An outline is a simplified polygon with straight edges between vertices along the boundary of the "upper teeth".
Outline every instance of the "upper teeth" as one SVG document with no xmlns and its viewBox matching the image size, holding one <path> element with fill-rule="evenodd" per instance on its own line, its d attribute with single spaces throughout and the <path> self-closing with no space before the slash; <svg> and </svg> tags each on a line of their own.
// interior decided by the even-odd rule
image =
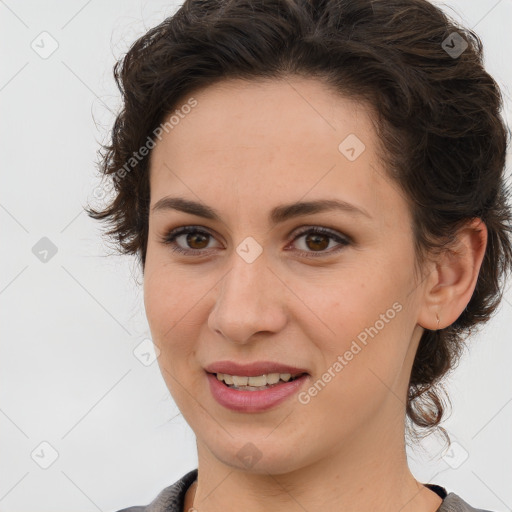
<svg viewBox="0 0 512 512">
<path fill-rule="evenodd" d="M 280 379 L 287 382 L 291 377 L 291 373 L 273 373 L 256 376 L 234 376 L 217 372 L 217 379 L 223 381 L 228 385 L 243 386 L 265 386 L 268 384 L 276 384 Z"/>
</svg>

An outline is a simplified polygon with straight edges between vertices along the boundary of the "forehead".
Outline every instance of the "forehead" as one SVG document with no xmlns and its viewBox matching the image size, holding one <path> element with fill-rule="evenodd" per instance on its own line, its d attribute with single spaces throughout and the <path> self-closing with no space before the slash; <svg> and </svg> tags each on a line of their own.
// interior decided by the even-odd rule
<svg viewBox="0 0 512 512">
<path fill-rule="evenodd" d="M 312 199 L 338 191 L 348 200 L 351 196 L 367 204 L 366 209 L 378 209 L 396 198 L 389 198 L 390 185 L 377 155 L 378 141 L 369 109 L 366 105 L 336 93 L 316 79 L 287 78 L 278 80 L 261 80 L 255 81 L 235 80 L 223 81 L 186 96 L 181 104 L 185 104 L 191 95 L 196 101 L 196 106 L 180 116 L 178 121 L 157 143 L 151 155 L 151 194 L 152 204 L 171 191 L 190 196 L 191 192 L 203 199 L 224 197 L 228 191 L 247 201 L 270 200 L 277 204 L 286 199 L 297 200 L 306 194 Z"/>
<path fill-rule="evenodd" d="M 318 80 L 294 77 L 269 80 L 225 80 L 200 90 L 192 95 L 198 104 L 188 114 L 180 116 L 179 123 L 172 128 L 173 138 L 166 143 L 182 147 L 185 140 L 189 140 L 201 151 L 226 152 L 235 144 L 248 148 L 258 145 L 270 148 L 286 142 L 300 142 L 302 147 L 317 146 L 322 137 L 324 149 L 331 145 L 331 151 L 338 152 L 338 144 L 349 130 L 357 131 L 362 138 L 374 137 L 372 122 L 367 106 L 356 100 L 341 96 Z M 177 111 L 188 100 L 186 96 L 176 106 Z"/>
</svg>

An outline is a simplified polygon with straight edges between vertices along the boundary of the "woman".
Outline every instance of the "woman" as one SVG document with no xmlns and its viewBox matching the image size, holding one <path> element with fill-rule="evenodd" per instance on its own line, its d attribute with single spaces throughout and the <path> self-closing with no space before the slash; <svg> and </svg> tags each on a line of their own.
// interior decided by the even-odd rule
<svg viewBox="0 0 512 512">
<path fill-rule="evenodd" d="M 502 279 L 512 266 L 511 215 L 504 184 L 505 128 L 499 114 L 501 99 L 497 85 L 482 67 L 481 43 L 475 34 L 456 25 L 426 0 L 255 0 L 219 1 L 187 0 L 175 14 L 140 38 L 114 69 L 124 102 L 102 160 L 102 171 L 115 187 L 115 198 L 103 211 L 87 210 L 92 217 L 110 222 L 109 232 L 125 254 L 137 254 L 143 271 L 145 307 L 163 378 L 197 440 L 198 468 L 161 492 L 149 507 L 131 507 L 130 511 L 324 510 L 427 512 L 476 509 L 439 485 L 418 483 L 408 468 L 404 437 L 439 430 L 444 408 L 439 381 L 457 362 L 470 329 L 489 319 L 501 299 Z"/>
</svg>

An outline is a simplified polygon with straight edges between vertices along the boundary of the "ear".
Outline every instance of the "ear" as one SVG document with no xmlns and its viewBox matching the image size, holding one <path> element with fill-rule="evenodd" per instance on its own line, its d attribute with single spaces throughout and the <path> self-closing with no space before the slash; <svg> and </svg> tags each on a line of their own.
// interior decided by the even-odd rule
<svg viewBox="0 0 512 512">
<path fill-rule="evenodd" d="M 467 222 L 457 233 L 454 245 L 440 255 L 434 264 L 434 268 L 425 281 L 423 301 L 418 320 L 418 324 L 426 329 L 433 330 L 441 329 L 450 325 L 457 320 L 466 307 L 472 296 L 475 288 L 487 243 L 487 229 L 483 221 L 477 217 Z"/>
</svg>

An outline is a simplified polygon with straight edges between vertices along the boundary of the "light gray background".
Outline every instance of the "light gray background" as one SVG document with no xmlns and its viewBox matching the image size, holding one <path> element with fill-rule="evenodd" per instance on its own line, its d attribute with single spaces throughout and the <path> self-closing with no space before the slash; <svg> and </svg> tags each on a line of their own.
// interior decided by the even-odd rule
<svg viewBox="0 0 512 512">
<path fill-rule="evenodd" d="M 99 184 L 95 167 L 99 142 L 107 139 L 120 99 L 112 77 L 112 65 L 136 38 L 174 12 L 179 4 L 159 0 L 19 1 L 0 1 L 1 68 L 0 77 L 2 168 L 0 195 L 0 217 L 3 234 L 0 286 L 1 336 L 0 379 L 0 512 L 108 511 L 151 501 L 159 491 L 196 466 L 195 439 L 169 395 L 155 362 L 146 366 L 145 345 L 138 347 L 150 334 L 145 319 L 139 273 L 133 259 L 111 255 L 100 236 L 100 226 L 81 211 Z M 444 485 L 474 506 L 503 512 L 512 509 L 512 404 L 510 322 L 512 318 L 512 292 L 508 290 L 498 314 L 471 343 L 471 349 L 448 382 L 454 413 L 444 424 L 454 440 L 454 451 L 443 454 L 435 437 L 424 441 L 422 449 L 410 450 L 410 464 L 417 479 Z M 487 68 L 500 83 L 506 98 L 506 117 L 510 123 L 511 101 L 512 0 L 460 0 L 447 2 L 449 12 L 477 31 L 484 43 Z M 57 247 L 57 253 L 43 262 L 32 252 L 35 245 L 45 236 Z M 50 50 L 53 39 L 59 46 L 52 55 L 43 59 L 39 53 Z"/>
</svg>

